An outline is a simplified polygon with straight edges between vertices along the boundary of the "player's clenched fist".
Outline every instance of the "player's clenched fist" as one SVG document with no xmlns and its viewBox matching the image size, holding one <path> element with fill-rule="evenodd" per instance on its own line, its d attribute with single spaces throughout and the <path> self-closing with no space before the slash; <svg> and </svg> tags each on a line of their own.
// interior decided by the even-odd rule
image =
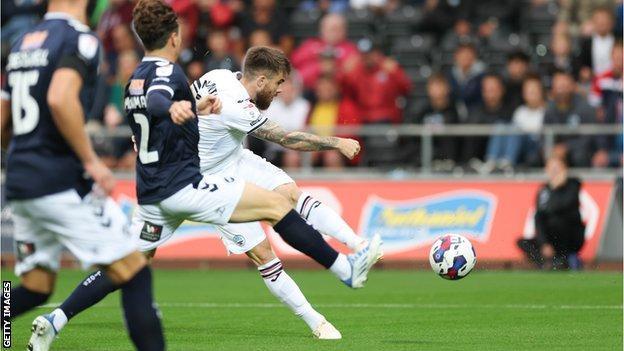
<svg viewBox="0 0 624 351">
<path fill-rule="evenodd" d="M 193 111 L 191 102 L 187 101 L 176 101 L 169 107 L 169 112 L 174 123 L 179 125 L 183 124 L 189 120 L 195 118 L 195 112 Z"/>
<path fill-rule="evenodd" d="M 360 150 L 360 146 L 359 142 L 353 139 L 343 138 L 339 138 L 338 149 L 341 153 L 349 159 L 353 159 L 359 152 Z"/>
</svg>

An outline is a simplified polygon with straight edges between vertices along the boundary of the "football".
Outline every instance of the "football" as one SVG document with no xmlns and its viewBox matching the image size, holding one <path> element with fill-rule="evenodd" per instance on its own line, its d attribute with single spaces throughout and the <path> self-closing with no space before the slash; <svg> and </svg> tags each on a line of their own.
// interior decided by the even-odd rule
<svg viewBox="0 0 624 351">
<path fill-rule="evenodd" d="M 468 275 L 472 270 L 476 263 L 476 253 L 470 241 L 461 235 L 450 234 L 441 237 L 432 245 L 429 256 L 430 264 L 434 272 L 443 278 L 451 280 L 458 280 Z"/>
</svg>

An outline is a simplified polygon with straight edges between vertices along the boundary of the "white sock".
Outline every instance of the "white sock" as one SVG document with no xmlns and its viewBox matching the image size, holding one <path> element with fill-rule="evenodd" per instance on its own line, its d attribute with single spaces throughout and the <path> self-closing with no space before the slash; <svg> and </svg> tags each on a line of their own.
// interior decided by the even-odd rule
<svg viewBox="0 0 624 351">
<path fill-rule="evenodd" d="M 269 291 L 292 310 L 296 315 L 302 318 L 311 330 L 315 330 L 325 319 L 323 315 L 314 310 L 297 285 L 287 273 L 283 270 L 281 261 L 277 258 L 264 265 L 257 267 Z"/>
<path fill-rule="evenodd" d="M 53 318 L 53 319 L 52 323 L 57 333 L 66 325 L 68 320 L 66 315 L 65 314 L 61 309 L 57 308 L 51 313 L 50 314 Z"/>
<path fill-rule="evenodd" d="M 298 200 L 296 211 L 319 231 L 324 234 L 328 235 L 348 246 L 351 250 L 356 251 L 365 240 L 356 234 L 342 218 L 332 209 L 320 201 L 313 198 L 310 194 L 303 193 Z"/>
<path fill-rule="evenodd" d="M 341 280 L 345 280 L 351 277 L 352 271 L 351 265 L 349 263 L 346 255 L 342 254 L 339 254 L 336 260 L 329 269 Z"/>
</svg>

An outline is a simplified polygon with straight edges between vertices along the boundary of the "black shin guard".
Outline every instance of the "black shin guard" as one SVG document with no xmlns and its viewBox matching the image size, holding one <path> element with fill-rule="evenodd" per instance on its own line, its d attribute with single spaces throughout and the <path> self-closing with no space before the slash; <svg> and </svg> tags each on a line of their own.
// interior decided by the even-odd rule
<svg viewBox="0 0 624 351">
<path fill-rule="evenodd" d="M 295 210 L 292 210 L 281 219 L 273 228 L 282 238 L 286 242 L 294 248 L 310 257 L 326 268 L 331 267 L 338 257 L 338 252 L 329 246 L 320 233 L 304 220 Z"/>
</svg>

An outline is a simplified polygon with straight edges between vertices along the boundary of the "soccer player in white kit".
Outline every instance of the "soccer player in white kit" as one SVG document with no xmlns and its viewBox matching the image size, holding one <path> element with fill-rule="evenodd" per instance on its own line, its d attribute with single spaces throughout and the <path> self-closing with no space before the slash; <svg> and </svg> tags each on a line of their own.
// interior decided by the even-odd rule
<svg viewBox="0 0 624 351">
<path fill-rule="evenodd" d="M 219 114 L 199 115 L 200 140 L 199 144 L 200 166 L 203 175 L 236 176 L 265 189 L 277 192 L 289 199 L 295 210 L 319 231 L 338 240 L 355 252 L 367 247 L 368 242 L 356 234 L 333 209 L 310 195 L 301 192 L 292 178 L 279 168 L 243 147 L 245 136 L 250 135 L 279 144 L 287 148 L 302 151 L 337 150 L 349 158 L 353 158 L 360 150 L 359 143 L 352 139 L 319 136 L 302 132 L 287 132 L 260 111 L 267 109 L 275 96 L 280 93 L 280 86 L 285 80 L 288 71 L 283 67 L 291 65 L 281 50 L 265 47 L 251 47 L 244 58 L 243 72 L 234 73 L 228 70 L 214 70 L 205 74 L 191 85 L 197 101 L 206 95 L 217 95 L 223 106 Z M 229 252 L 237 254 L 246 253 L 250 256 L 263 253 L 268 246 L 258 244 L 266 242 L 266 235 L 259 222 L 229 223 L 217 227 L 223 241 Z M 353 288 L 362 288 L 366 278 L 355 281 L 344 271 L 332 270 L 345 284 Z M 376 235 L 374 248 L 381 258 L 381 252 L 376 243 L 381 240 Z M 341 254 L 338 259 L 347 260 L 347 256 Z"/>
<path fill-rule="evenodd" d="M 201 175 L 198 151 L 199 137 L 197 111 L 204 110 L 208 96 L 196 104 L 183 72 L 175 62 L 180 52 L 181 42 L 177 17 L 169 5 L 161 0 L 140 0 L 133 12 L 133 24 L 146 49 L 146 55 L 131 77 L 125 92 L 125 105 L 128 118 L 138 143 L 137 178 L 137 194 L 139 205 L 134 214 L 131 232 L 139 240 L 139 250 L 148 253 L 170 238 L 184 219 L 223 225 L 229 222 L 242 222 L 257 220 L 267 221 L 292 246 L 311 257 L 328 269 L 336 267 L 345 272 L 346 280 L 362 284 L 368 272 L 380 254 L 379 241 L 374 240 L 348 259 L 334 250 L 322 239 L 321 235 L 294 210 L 283 196 L 261 188 L 236 176 Z M 270 291 L 306 322 L 316 337 L 324 339 L 338 339 L 342 336 L 322 315 L 315 311 L 269 249 L 251 258 L 261 264 L 259 271 Z M 30 339 L 46 351 L 53 338 L 71 318 L 99 301 L 116 288 L 100 273 L 96 272 L 77 287 L 69 298 L 48 316 L 64 316 L 64 323 L 54 326 L 54 336 L 44 339 L 34 335 Z"/>
</svg>

